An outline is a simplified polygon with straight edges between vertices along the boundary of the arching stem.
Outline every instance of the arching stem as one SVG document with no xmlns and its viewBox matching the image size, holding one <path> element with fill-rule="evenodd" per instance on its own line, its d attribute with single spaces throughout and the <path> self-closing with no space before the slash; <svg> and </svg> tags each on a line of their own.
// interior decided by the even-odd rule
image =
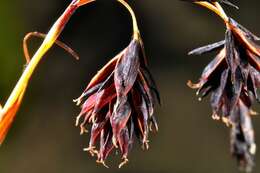
<svg viewBox="0 0 260 173">
<path fill-rule="evenodd" d="M 2 109 L 0 109 L 0 144 L 2 143 L 9 129 L 17 111 L 18 110 L 22 100 L 29 81 L 32 75 L 38 64 L 43 57 L 56 41 L 65 26 L 75 11 L 81 6 L 93 1 L 94 0 L 73 0 L 71 3 L 64 12 L 58 19 L 51 28 L 47 35 L 46 36 L 43 42 L 32 58 L 30 62 L 26 67 L 16 85 L 8 99 Z"/>
<path fill-rule="evenodd" d="M 218 2 L 213 2 L 213 4 L 205 1 L 197 1 L 199 2 L 194 2 L 197 4 L 207 8 L 215 13 L 223 19 L 224 23 L 225 23 L 227 28 L 229 28 L 229 18 L 226 14 L 222 7 L 221 6 Z"/>
<path fill-rule="evenodd" d="M 46 36 L 47 35 L 39 32 L 30 32 L 29 34 L 28 32 L 24 38 L 23 43 L 23 48 L 24 54 L 27 64 L 29 64 L 30 60 L 30 56 L 28 48 L 27 43 L 30 38 L 34 36 L 34 37 L 43 38 L 43 40 Z M 56 39 L 55 44 L 62 48 L 70 54 L 77 60 L 79 60 L 79 57 L 77 53 L 67 45 L 61 41 L 57 40 Z"/>
<path fill-rule="evenodd" d="M 7 111 L 14 104 L 21 93 L 21 92 L 27 85 L 27 84 L 33 73 L 38 64 L 45 54 L 55 42 L 58 37 L 66 24 L 74 12 L 78 7 L 74 5 L 72 2 L 62 15 L 55 23 L 46 36 L 46 37 L 41 45 L 34 55 L 30 62 L 24 71 L 22 75 L 16 85 L 14 89 L 3 108 L 3 112 Z M 1 120 L 2 116 L 1 114 L 0 119 Z"/>
<path fill-rule="evenodd" d="M 124 6 L 129 12 L 131 14 L 133 26 L 133 35 L 134 39 L 139 39 L 140 33 L 138 27 L 137 20 L 135 14 L 133 10 L 127 2 L 123 0 L 116 0 L 119 2 L 123 5 L 124 5 Z"/>
</svg>

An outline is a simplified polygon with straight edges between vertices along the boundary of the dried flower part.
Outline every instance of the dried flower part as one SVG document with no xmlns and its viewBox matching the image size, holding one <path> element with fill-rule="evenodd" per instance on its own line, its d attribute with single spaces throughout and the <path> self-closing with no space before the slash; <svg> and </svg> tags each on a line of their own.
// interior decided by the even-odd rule
<svg viewBox="0 0 260 173">
<path fill-rule="evenodd" d="M 211 92 L 211 106 L 213 110 L 213 115 L 211 116 L 215 119 L 221 119 L 228 125 L 232 125 L 232 136 L 231 134 L 232 151 L 233 155 L 237 157 L 241 166 L 247 170 L 249 170 L 253 165 L 253 156 L 256 152 L 252 152 L 252 145 L 255 149 L 254 139 L 254 135 L 249 114 L 252 112 L 251 108 L 254 100 L 260 100 L 257 91 L 260 87 L 260 50 L 255 41 L 260 39 L 232 19 L 230 19 L 229 28 L 226 32 L 225 40 L 193 50 L 189 54 L 193 54 L 198 55 L 216 50 L 221 50 L 218 54 L 204 70 L 198 84 L 192 84 L 189 80 L 188 84 L 191 88 L 198 89 L 197 95 L 200 95 L 200 100 Z M 239 136 L 246 138 L 242 140 Z"/>
<path fill-rule="evenodd" d="M 134 135 L 137 137 L 146 149 L 148 149 L 148 135 L 150 130 L 159 130 L 154 115 L 154 106 L 159 99 L 159 95 L 154 81 L 147 67 L 146 58 L 143 53 L 143 47 L 141 38 L 137 39 L 133 38 L 130 44 L 125 49 L 109 62 L 96 74 L 80 97 L 76 101 L 79 105 L 84 100 L 81 111 L 77 119 L 76 125 L 80 125 L 82 133 L 87 132 L 86 127 L 89 123 L 91 127 L 89 147 L 85 150 L 90 152 L 92 155 L 97 154 L 97 162 L 101 163 L 106 166 L 105 161 L 114 148 L 118 148 L 121 152 L 123 161 L 119 166 L 120 167 L 128 161 L 128 153 L 132 146 L 134 141 Z M 99 149 L 95 150 L 97 145 L 99 145 Z"/>
<path fill-rule="evenodd" d="M 233 125 L 231 129 L 231 152 L 233 156 L 237 159 L 238 163 L 240 166 L 241 170 L 245 170 L 247 172 L 251 172 L 254 165 L 254 155 L 256 151 L 256 146 L 254 138 L 254 132 L 250 116 L 250 111 L 246 105 L 240 100 L 236 109 L 232 115 L 231 116 L 232 121 Z"/>
<path fill-rule="evenodd" d="M 31 61 L 29 52 L 27 44 L 27 42 L 30 38 L 34 36 L 35 37 L 41 38 L 45 39 L 46 38 L 46 34 L 45 34 L 38 32 L 30 32 L 28 33 L 27 33 L 23 40 L 23 49 L 25 58 L 27 62 L 28 65 L 30 61 Z M 58 40 L 57 41 L 56 39 L 55 44 L 62 48 L 69 53 L 77 60 L 79 59 L 79 55 L 72 49 L 69 46 L 62 42 Z"/>
</svg>

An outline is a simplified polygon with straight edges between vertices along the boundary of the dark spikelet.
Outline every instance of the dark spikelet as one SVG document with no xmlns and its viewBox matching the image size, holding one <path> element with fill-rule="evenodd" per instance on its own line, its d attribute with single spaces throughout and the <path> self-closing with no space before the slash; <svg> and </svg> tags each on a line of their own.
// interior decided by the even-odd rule
<svg viewBox="0 0 260 173">
<path fill-rule="evenodd" d="M 105 161 L 114 148 L 121 152 L 122 163 L 118 166 L 120 167 L 128 162 L 128 155 L 134 143 L 134 134 L 147 150 L 148 148 L 148 138 L 149 130 L 158 130 L 158 126 L 155 118 L 153 114 L 156 102 L 160 102 L 159 93 L 151 74 L 148 69 L 143 44 L 141 38 L 138 39 L 134 38 L 126 48 L 114 58 L 97 73 L 90 82 L 81 96 L 74 101 L 80 104 L 84 100 L 81 111 L 77 119 L 76 125 L 80 125 L 81 133 L 87 132 L 87 125 L 91 125 L 89 146 L 85 150 L 90 152 L 93 156 L 97 154 L 97 162 L 102 164 L 107 167 Z"/>
<path fill-rule="evenodd" d="M 255 100 L 259 101 L 258 90 L 260 87 L 259 80 L 260 82 L 260 51 L 259 46 L 254 42 L 260 39 L 241 25 L 236 22 L 232 19 L 230 19 L 230 28 L 226 32 L 225 41 L 219 42 L 215 44 L 196 49 L 190 53 L 193 54 L 199 54 L 219 49 L 221 49 L 217 56 L 209 64 L 204 70 L 198 83 L 194 84 L 188 81 L 189 86 L 194 89 L 198 89 L 197 93 L 201 98 L 211 93 L 211 98 L 210 100 L 213 113 L 213 119 L 221 120 L 229 126 L 231 127 L 231 151 L 233 155 L 238 161 L 240 168 L 247 172 L 251 171 L 254 164 L 254 157 L 256 146 L 254 140 L 254 132 L 251 121 L 252 104 Z"/>
<path fill-rule="evenodd" d="M 140 46 L 137 40 L 133 40 L 130 44 L 126 50 L 125 54 L 123 55 L 121 59 L 119 59 L 115 68 L 115 73 L 114 78 L 117 94 L 118 97 L 125 96 L 133 86 L 133 85 L 136 80 L 138 72 L 140 66 L 139 53 Z"/>
<path fill-rule="evenodd" d="M 243 32 L 245 36 L 251 40 L 258 41 L 260 41 L 260 38 L 254 34 L 246 28 L 240 24 L 235 21 L 234 19 L 230 18 L 230 22 L 233 23 L 231 24 L 237 27 Z"/>
<path fill-rule="evenodd" d="M 225 43 L 225 40 L 224 40 L 208 45 L 195 49 L 189 52 L 188 55 L 201 55 L 205 53 L 211 52 L 217 50 L 218 50 L 224 47 Z"/>
<path fill-rule="evenodd" d="M 232 115 L 231 114 L 232 119 L 231 138 L 231 151 L 232 155 L 236 158 L 240 167 L 241 171 L 251 172 L 254 165 L 254 155 L 256 151 L 256 146 L 254 138 L 254 132 L 250 116 L 250 110 L 248 110 L 247 106 L 244 104 L 242 100 L 240 100 L 236 109 Z"/>
</svg>

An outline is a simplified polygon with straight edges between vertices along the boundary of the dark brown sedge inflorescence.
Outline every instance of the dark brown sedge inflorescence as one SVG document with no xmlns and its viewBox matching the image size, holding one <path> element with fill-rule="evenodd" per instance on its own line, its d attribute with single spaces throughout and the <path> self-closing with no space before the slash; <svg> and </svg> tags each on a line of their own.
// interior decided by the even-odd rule
<svg viewBox="0 0 260 173">
<path fill-rule="evenodd" d="M 190 52 L 189 55 L 200 55 L 204 53 L 215 51 L 220 51 L 204 70 L 198 83 L 194 84 L 189 81 L 188 84 L 192 89 L 198 89 L 197 95 L 200 95 L 200 99 L 201 99 L 211 93 L 211 98 L 210 102 L 213 110 L 213 119 L 222 120 L 229 126 L 231 126 L 231 153 L 237 160 L 241 169 L 248 172 L 251 171 L 254 164 L 254 157 L 256 150 L 256 146 L 254 138 L 254 132 L 251 120 L 251 115 L 256 114 L 252 109 L 252 105 L 255 100 L 259 101 L 260 99 L 257 91 L 260 87 L 260 47 L 256 43 L 260 38 L 256 36 L 234 20 L 226 15 L 218 2 L 195 2 L 212 10 L 224 19 L 227 28 L 226 33 L 225 40 L 209 45 L 196 49 Z"/>
<path fill-rule="evenodd" d="M 131 7 L 123 0 L 117 0 L 128 10 L 131 15 L 133 24 L 133 32 L 132 39 L 128 46 L 106 64 L 92 79 L 80 97 L 74 101 L 81 106 L 81 111 L 77 117 L 75 125 L 80 126 L 81 134 L 87 132 L 87 126 L 91 125 L 89 146 L 85 150 L 97 156 L 97 162 L 102 164 L 107 167 L 105 162 L 110 153 L 117 148 L 121 153 L 122 159 L 119 168 L 128 162 L 128 154 L 134 143 L 134 138 L 137 138 L 145 150 L 149 148 L 149 131 L 158 131 L 158 127 L 154 113 L 155 104 L 160 103 L 160 97 L 155 83 L 149 70 L 143 42 L 138 27 L 135 15 Z M 188 54 L 191 55 L 199 55 L 214 51 L 218 51 L 217 55 L 205 68 L 198 83 L 193 84 L 190 80 L 187 85 L 196 90 L 201 99 L 211 93 L 211 98 L 210 102 L 213 111 L 212 118 L 216 120 L 222 120 L 226 125 L 230 127 L 230 142 L 232 155 L 236 158 L 241 169 L 247 172 L 251 171 L 254 165 L 254 156 L 256 152 L 256 147 L 253 127 L 252 125 L 251 116 L 257 113 L 252 110 L 252 106 L 256 100 L 260 102 L 258 91 L 260 87 L 260 47 L 256 43 L 260 38 L 256 36 L 233 19 L 227 16 L 219 3 L 223 3 L 238 9 L 238 7 L 227 0 L 184 0 L 198 4 L 211 10 L 223 19 L 226 26 L 225 40 L 195 49 Z M 4 140 L 20 106 L 32 75 L 42 58 L 51 47 L 56 44 L 68 51 L 76 58 L 79 58 L 77 54 L 65 44 L 57 39 L 71 17 L 78 8 L 96 0 L 73 0 L 54 24 L 46 35 L 36 32 L 28 33 L 24 39 L 24 51 L 27 64 L 20 78 L 3 108 L 0 103 L 0 146 Z M 44 41 L 34 55 L 30 58 L 26 42 L 31 36 L 44 37 Z"/>
<path fill-rule="evenodd" d="M 81 111 L 77 118 L 76 125 L 80 125 L 82 135 L 86 131 L 86 127 L 89 123 L 91 126 L 89 147 L 83 150 L 90 152 L 93 156 L 97 154 L 97 162 L 102 164 L 107 167 L 105 161 L 113 149 L 119 148 L 122 154 L 122 162 L 119 167 L 123 166 L 128 160 L 128 153 L 134 142 L 134 136 L 136 136 L 140 141 L 145 149 L 148 149 L 148 137 L 149 131 L 158 130 L 158 126 L 154 115 L 153 115 L 156 102 L 160 102 L 159 95 L 154 81 L 148 69 L 147 60 L 145 54 L 144 47 L 137 24 L 135 15 L 130 6 L 124 0 L 117 0 L 126 7 L 131 14 L 133 21 L 133 36 L 129 45 L 122 51 L 105 65 L 92 79 L 81 96 L 75 100 L 79 106 L 83 102 Z M 98 144 L 99 148 L 95 149 Z"/>
</svg>

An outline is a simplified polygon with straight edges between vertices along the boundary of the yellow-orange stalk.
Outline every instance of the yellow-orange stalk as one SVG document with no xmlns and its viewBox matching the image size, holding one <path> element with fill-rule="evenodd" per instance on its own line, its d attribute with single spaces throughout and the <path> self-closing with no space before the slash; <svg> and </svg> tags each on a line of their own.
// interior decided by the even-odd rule
<svg viewBox="0 0 260 173">
<path fill-rule="evenodd" d="M 20 106 L 29 81 L 34 71 L 38 64 L 45 54 L 52 46 L 56 41 L 66 24 L 77 8 L 81 6 L 94 1 L 95 0 L 73 0 L 72 2 L 67 8 L 64 12 L 57 20 L 52 27 L 46 36 L 46 37 L 43 42 L 34 55 L 24 71 L 21 76 L 12 92 L 10 96 L 5 104 L 1 110 L 0 108 L 0 144 L 2 144 L 9 129 Z"/>
</svg>

